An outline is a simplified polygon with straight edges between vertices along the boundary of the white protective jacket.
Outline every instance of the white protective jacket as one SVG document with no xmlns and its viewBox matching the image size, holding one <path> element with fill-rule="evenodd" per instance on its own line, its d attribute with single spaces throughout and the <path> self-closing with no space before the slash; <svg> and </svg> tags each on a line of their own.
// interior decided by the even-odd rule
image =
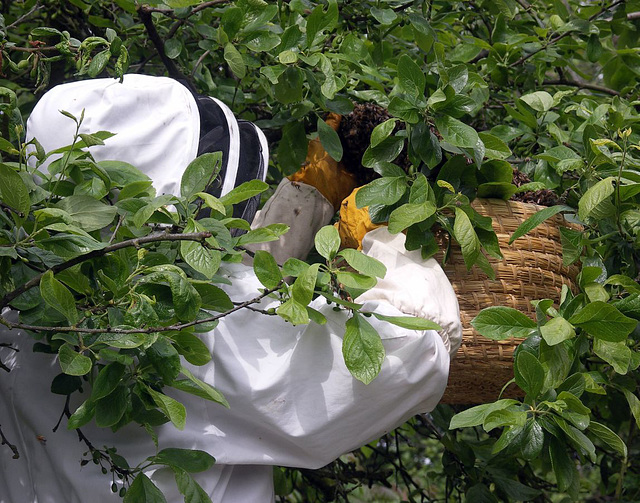
<svg viewBox="0 0 640 503">
<path fill-rule="evenodd" d="M 450 358 L 458 348 L 461 338 L 458 304 L 451 285 L 435 260 L 422 260 L 419 253 L 404 249 L 404 235 L 391 235 L 384 227 L 366 235 L 362 251 L 386 264 L 387 276 L 356 301 L 365 303 L 364 310 L 391 315 L 414 315 L 430 319 L 442 325 L 443 331 L 411 331 L 369 318 L 382 337 L 387 355 L 378 378 L 366 386 L 352 377 L 344 364 L 341 349 L 347 313 L 337 312 L 320 297 L 311 304 L 328 318 L 325 325 L 294 326 L 278 318 L 243 309 L 222 319 L 215 330 L 202 336 L 214 359 L 202 368 L 185 364 L 196 376 L 220 390 L 228 400 L 230 409 L 176 390 L 172 395 L 187 406 L 186 428 L 181 432 L 169 423 L 157 428 L 159 448 L 175 447 L 207 450 L 217 461 L 213 468 L 194 477 L 216 503 L 274 502 L 272 465 L 316 468 L 375 439 L 403 423 L 414 414 L 433 410 L 446 388 Z M 21 457 L 13 460 L 10 448 L 0 444 L 0 503 L 116 503 L 120 498 L 110 490 L 111 477 L 102 474 L 96 464 L 79 465 L 87 448 L 74 431 L 66 430 L 66 420 L 54 434 L 53 430 L 63 410 L 66 397 L 50 393 L 50 382 L 61 370 L 54 356 L 32 352 L 33 339 L 20 331 L 0 329 L 0 343 L 10 343 L 21 351 L 0 347 L 0 359 L 12 372 L 0 371 L 0 424 L 7 439 L 17 446 Z M 266 209 L 257 219 L 262 225 L 283 220 L 299 232 L 299 240 L 311 243 L 315 230 L 326 223 L 330 203 L 309 185 L 301 191 L 286 180 Z M 133 466 L 157 451 L 151 438 L 141 427 L 131 424 L 116 433 L 89 424 L 81 429 L 95 446 L 114 446 Z M 249 265 L 223 263 L 223 271 L 233 283 L 225 289 L 234 302 L 254 298 L 261 286 Z M 169 503 L 183 502 L 170 471 L 163 469 L 148 474 L 165 494 Z M 270 250 L 285 257 L 282 245 L 275 242 Z M 274 306 L 276 301 L 265 298 L 259 308 Z M 299 217 L 313 223 L 300 226 L 293 221 Z M 72 402 L 71 411 L 81 402 L 82 396 Z M 305 207 L 320 217 L 305 215 Z M 303 196 L 314 201 L 300 202 Z M 15 319 L 16 313 L 3 313 Z"/>
</svg>

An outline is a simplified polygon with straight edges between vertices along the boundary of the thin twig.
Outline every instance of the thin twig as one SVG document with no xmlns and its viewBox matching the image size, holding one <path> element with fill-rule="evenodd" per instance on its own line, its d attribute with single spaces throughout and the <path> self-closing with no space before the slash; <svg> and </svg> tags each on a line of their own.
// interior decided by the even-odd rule
<svg viewBox="0 0 640 503">
<path fill-rule="evenodd" d="M 604 93 L 613 96 L 618 96 L 621 94 L 617 91 L 600 85 L 577 81 L 565 79 L 558 79 L 554 80 L 545 80 L 542 85 L 545 86 L 553 86 L 557 85 L 564 86 L 577 87 L 582 89 L 586 89 Z"/>
<path fill-rule="evenodd" d="M 43 7 L 38 1 L 32 8 L 31 10 L 17 19 L 12 23 L 10 25 L 6 26 L 6 31 L 7 31 L 21 24 L 33 14 L 37 11 L 43 8 Z"/>
<path fill-rule="evenodd" d="M 123 478 L 128 479 L 132 472 L 113 463 L 110 457 L 106 455 L 103 451 L 94 447 L 92 443 L 79 427 L 75 429 L 75 430 L 79 440 L 84 443 L 92 454 L 97 453 L 99 457 L 108 463 L 112 470 L 121 475 Z M 67 397 L 62 415 L 69 419 L 72 415 L 69 407 L 70 399 L 70 394 Z M 53 431 L 55 432 L 60 422 L 60 420 Z"/>
<path fill-rule="evenodd" d="M 533 56 L 540 52 L 545 50 L 550 46 L 556 43 L 562 39 L 573 33 L 573 31 L 567 31 L 549 40 L 548 42 L 538 49 L 530 53 L 523 56 L 513 63 L 508 66 L 511 67 L 517 66 L 521 64 Z M 599 17 L 605 12 L 622 3 L 625 3 L 626 0 L 619 0 L 614 2 L 608 6 L 604 7 L 598 12 L 590 17 L 589 22 Z"/>
<path fill-rule="evenodd" d="M 14 444 L 10 443 L 9 441 L 4 434 L 0 424 L 0 438 L 1 440 L 0 445 L 6 445 L 10 448 L 13 453 L 13 459 L 18 459 L 20 456 L 19 452 L 17 448 Z"/>
<path fill-rule="evenodd" d="M 211 233 L 207 231 L 202 232 L 177 234 L 160 233 L 138 238 L 128 240 L 113 244 L 97 250 L 84 254 L 52 267 L 49 270 L 55 274 L 88 260 L 106 255 L 111 252 L 128 247 L 139 247 L 145 244 L 156 242 L 169 241 L 197 241 L 205 244 L 205 239 L 211 237 Z M 34 277 L 30 280 L 6 295 L 0 300 L 0 309 L 10 304 L 10 302 L 26 291 L 39 284 L 44 274 L 44 272 Z M 210 248 L 220 251 L 226 251 L 222 249 Z"/>
<path fill-rule="evenodd" d="M 120 227 L 124 220 L 124 215 L 121 215 L 112 234 L 112 235 L 108 242 L 110 244 L 112 244 Z"/>
<path fill-rule="evenodd" d="M 10 322 L 4 318 L 0 316 L 0 322 L 11 329 L 19 329 L 40 332 L 66 332 L 90 334 L 104 334 L 106 333 L 116 335 L 141 334 L 155 333 L 171 331 L 179 331 L 186 328 L 216 321 L 235 312 L 257 303 L 278 289 L 282 285 L 282 280 L 275 288 L 266 290 L 258 296 L 246 301 L 239 303 L 229 310 L 209 317 L 183 323 L 166 326 L 162 326 L 130 329 L 118 329 L 109 327 L 101 328 L 93 328 L 75 327 L 71 326 L 63 327 L 41 326 Z"/>
</svg>

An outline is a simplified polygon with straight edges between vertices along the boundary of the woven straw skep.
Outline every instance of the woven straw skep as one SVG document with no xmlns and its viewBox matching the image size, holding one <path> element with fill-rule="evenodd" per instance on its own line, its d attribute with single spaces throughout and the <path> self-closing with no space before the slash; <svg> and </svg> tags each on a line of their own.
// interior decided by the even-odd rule
<svg viewBox="0 0 640 503">
<path fill-rule="evenodd" d="M 520 224 L 544 207 L 533 204 L 491 199 L 476 199 L 472 205 L 481 215 L 491 217 L 503 256 L 502 260 L 489 258 L 496 274 L 496 280 L 490 280 L 477 266 L 467 271 L 459 246 L 452 244 L 447 263 L 443 267 L 458 297 L 463 327 L 463 342 L 451 366 L 449 383 L 442 402 L 452 404 L 474 404 L 490 402 L 497 399 L 503 386 L 513 377 L 513 352 L 522 339 L 514 338 L 502 341 L 493 341 L 478 334 L 470 324 L 481 309 L 492 306 L 512 307 L 535 319 L 535 310 L 530 301 L 547 298 L 557 302 L 564 284 L 573 290 L 578 268 L 574 266 L 567 267 L 562 264 L 562 250 L 559 226 L 572 226 L 559 215 L 545 221 L 529 233 L 509 245 L 508 241 Z M 442 251 L 436 258 L 442 261 Z"/>
</svg>

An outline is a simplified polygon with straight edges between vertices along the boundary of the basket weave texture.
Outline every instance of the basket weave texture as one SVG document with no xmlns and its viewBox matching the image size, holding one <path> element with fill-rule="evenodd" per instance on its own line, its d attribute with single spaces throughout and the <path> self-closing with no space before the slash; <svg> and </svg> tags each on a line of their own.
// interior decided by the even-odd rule
<svg viewBox="0 0 640 503">
<path fill-rule="evenodd" d="M 545 221 L 529 233 L 509 245 L 508 240 L 521 223 L 544 207 L 533 204 L 492 199 L 478 199 L 473 202 L 474 209 L 484 216 L 491 217 L 503 256 L 502 260 L 490 258 L 490 262 L 496 274 L 496 280 L 490 280 L 477 266 L 467 271 L 459 246 L 452 244 L 447 263 L 443 267 L 458 297 L 463 328 L 463 339 L 461 347 L 451 365 L 449 380 L 442 402 L 450 404 L 476 404 L 489 402 L 497 399 L 503 386 L 513 377 L 513 352 L 522 339 L 514 338 L 502 341 L 495 341 L 485 338 L 476 332 L 471 325 L 471 321 L 482 309 L 492 306 L 512 307 L 535 319 L 535 310 L 530 301 L 547 298 L 558 302 L 563 283 L 573 290 L 578 268 L 574 266 L 567 267 L 562 264 L 562 249 L 559 226 L 578 227 L 567 222 L 559 215 Z M 516 396 L 518 389 L 511 385 L 503 396 Z M 443 251 L 435 256 L 441 263 Z"/>
</svg>

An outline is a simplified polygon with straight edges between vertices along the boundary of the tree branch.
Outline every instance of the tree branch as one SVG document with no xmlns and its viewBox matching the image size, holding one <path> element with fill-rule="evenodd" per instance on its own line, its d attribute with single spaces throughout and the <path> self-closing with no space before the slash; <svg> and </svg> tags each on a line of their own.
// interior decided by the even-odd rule
<svg viewBox="0 0 640 503">
<path fill-rule="evenodd" d="M 548 42 L 538 49 L 530 53 L 523 56 L 513 63 L 508 66 L 511 68 L 517 66 L 523 63 L 530 58 L 539 53 L 547 49 L 548 47 L 571 34 L 571 30 L 561 34 L 549 40 Z"/>
<path fill-rule="evenodd" d="M 40 326 L 11 322 L 0 316 L 0 322 L 11 329 L 19 329 L 32 331 L 49 332 L 67 332 L 89 334 L 102 334 L 106 333 L 118 335 L 139 334 L 143 334 L 173 331 L 179 331 L 189 327 L 212 322 L 220 319 L 260 301 L 278 289 L 282 285 L 282 280 L 275 288 L 267 289 L 259 295 L 250 300 L 239 303 L 229 310 L 209 317 L 188 322 L 166 326 L 151 327 L 131 329 L 115 329 L 110 327 L 100 328 L 94 328 L 74 327 L 70 326 L 64 327 Z"/>
<path fill-rule="evenodd" d="M 572 80 L 564 79 L 558 79 L 554 80 L 545 80 L 542 85 L 545 86 L 565 86 L 576 87 L 582 89 L 586 89 L 604 93 L 613 96 L 619 96 L 620 94 L 618 91 L 602 86 L 595 84 L 580 82 Z"/>
<path fill-rule="evenodd" d="M 573 33 L 573 31 L 567 31 L 549 40 L 548 42 L 538 49 L 530 53 L 523 56 L 513 63 L 509 65 L 510 68 L 517 66 L 521 64 L 536 54 L 547 49 L 550 46 L 556 43 L 560 40 L 564 38 Z M 604 7 L 598 12 L 590 17 L 589 20 L 591 21 L 599 17 L 605 12 L 618 5 L 625 2 L 627 0 L 617 0 L 608 6 Z"/>
<path fill-rule="evenodd" d="M 81 430 L 79 427 L 75 429 L 78 437 L 78 440 L 84 443 L 92 454 L 97 453 L 99 458 L 107 462 L 113 471 L 120 474 L 127 480 L 132 473 L 130 470 L 122 468 L 115 464 L 108 455 L 99 449 L 95 448 L 92 443 Z M 65 405 L 60 420 L 53 430 L 55 433 L 63 416 L 69 419 L 72 415 L 69 407 L 70 399 L 70 395 L 67 395 Z"/>
<path fill-rule="evenodd" d="M 211 237 L 211 232 L 206 232 L 175 234 L 161 233 L 132 239 L 109 245 L 101 249 L 89 252 L 52 267 L 49 270 L 55 274 L 74 266 L 87 260 L 103 256 L 111 252 L 128 247 L 134 247 L 138 248 L 142 245 L 155 242 L 170 241 L 198 241 L 204 243 L 207 238 Z M 8 306 L 10 302 L 26 291 L 39 284 L 39 282 L 45 273 L 41 273 L 14 290 L 5 295 L 0 301 L 0 309 Z M 220 249 L 217 251 L 225 251 Z"/>
<path fill-rule="evenodd" d="M 0 424 L 0 438 L 1 440 L 0 445 L 6 445 L 10 448 L 13 453 L 13 459 L 18 459 L 20 456 L 19 452 L 17 448 L 14 444 L 10 443 L 9 441 L 4 434 Z"/>
<path fill-rule="evenodd" d="M 43 5 L 40 4 L 40 2 L 36 2 L 36 4 L 32 7 L 30 11 L 16 19 L 16 20 L 5 28 L 7 31 L 19 25 L 28 19 L 28 18 L 39 10 L 43 9 Z"/>
<path fill-rule="evenodd" d="M 164 44 L 153 23 L 152 12 L 157 11 L 143 4 L 137 7 L 137 11 L 150 39 L 155 47 L 157 52 L 168 71 L 170 77 L 180 80 L 186 80 L 186 76 L 182 74 L 173 61 L 166 54 L 164 48 Z"/>
</svg>

